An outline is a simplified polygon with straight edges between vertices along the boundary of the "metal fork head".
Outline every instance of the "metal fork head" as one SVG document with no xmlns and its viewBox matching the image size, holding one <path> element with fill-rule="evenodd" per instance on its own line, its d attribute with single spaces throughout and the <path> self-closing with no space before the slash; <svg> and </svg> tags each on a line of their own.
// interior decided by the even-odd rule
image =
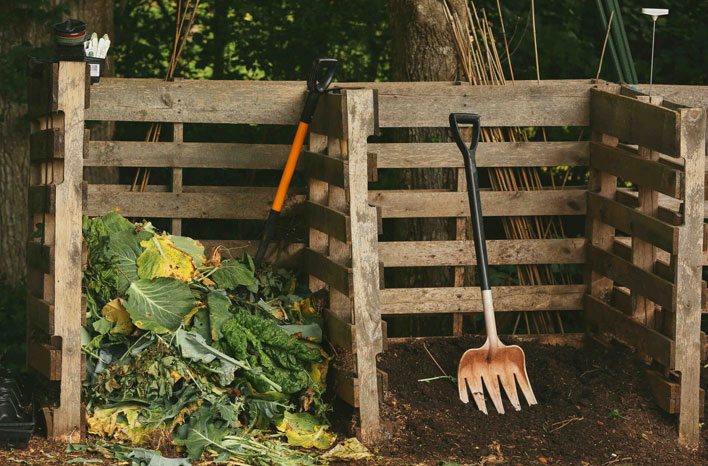
<svg viewBox="0 0 708 466">
<path fill-rule="evenodd" d="M 500 414 L 504 413 L 500 383 L 517 412 L 521 407 L 516 386 L 517 382 L 528 404 L 533 405 L 537 403 L 526 372 L 525 355 L 522 349 L 517 345 L 507 346 L 500 343 L 497 347 L 491 348 L 488 339 L 481 348 L 468 350 L 463 354 L 458 367 L 458 383 L 459 395 L 462 402 L 469 403 L 468 387 L 479 410 L 487 414 L 483 387 L 485 386 L 496 409 Z"/>
</svg>

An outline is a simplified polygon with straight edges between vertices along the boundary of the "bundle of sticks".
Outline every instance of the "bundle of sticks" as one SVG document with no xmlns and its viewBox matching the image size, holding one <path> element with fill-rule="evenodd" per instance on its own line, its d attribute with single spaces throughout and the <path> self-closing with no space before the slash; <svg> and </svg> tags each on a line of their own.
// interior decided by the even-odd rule
<svg viewBox="0 0 708 466">
<path fill-rule="evenodd" d="M 509 73 L 510 83 L 505 77 L 494 34 L 485 10 L 481 9 L 481 19 L 473 2 L 466 9 L 466 17 L 461 19 L 445 0 L 443 4 L 453 35 L 465 76 L 471 85 L 514 85 L 514 75 L 500 2 L 497 0 L 497 4 Z M 566 170 L 561 183 L 557 184 L 552 173 L 550 177 L 551 186 L 544 186 L 541 180 L 542 176 L 540 167 L 492 168 L 488 170 L 491 188 L 498 191 L 524 191 L 549 189 L 564 189 L 570 170 Z M 507 239 L 530 239 L 563 238 L 565 234 L 561 218 L 556 216 L 538 216 L 534 217 L 502 217 L 502 224 Z M 512 333 L 517 333 L 522 319 L 527 333 L 564 333 L 563 320 L 559 311 L 519 312 L 514 318 Z M 543 285 L 566 284 L 572 282 L 569 272 L 565 267 L 555 274 L 550 265 L 516 265 L 519 285 Z M 523 128 L 483 128 L 480 139 L 485 142 L 527 142 L 529 133 Z M 532 2 L 531 10 L 536 58 L 537 79 L 540 81 L 536 43 L 535 21 Z M 545 129 L 541 128 L 543 138 L 546 139 Z"/>
</svg>

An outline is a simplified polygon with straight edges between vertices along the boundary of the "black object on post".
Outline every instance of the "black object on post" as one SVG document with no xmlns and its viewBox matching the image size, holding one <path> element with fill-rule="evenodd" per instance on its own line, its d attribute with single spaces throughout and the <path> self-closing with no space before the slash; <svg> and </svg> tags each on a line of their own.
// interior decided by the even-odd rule
<svg viewBox="0 0 708 466">
<path fill-rule="evenodd" d="M 295 136 L 268 218 L 265 225 L 264 233 L 254 260 L 255 267 L 259 269 L 271 239 L 286 197 L 289 186 L 310 124 L 316 109 L 319 97 L 327 91 L 334 77 L 338 60 L 330 58 L 319 58 L 314 61 L 307 80 L 307 87 L 308 93 Z"/>
<path fill-rule="evenodd" d="M 476 114 L 453 113 L 448 117 L 453 138 L 463 155 L 464 161 L 472 224 L 473 228 L 475 247 L 481 290 L 490 290 L 488 278 L 488 262 L 480 197 L 478 175 L 475 158 L 475 154 L 480 135 L 480 116 Z M 471 144 L 467 147 L 461 136 L 459 124 L 473 124 L 473 132 Z"/>
</svg>

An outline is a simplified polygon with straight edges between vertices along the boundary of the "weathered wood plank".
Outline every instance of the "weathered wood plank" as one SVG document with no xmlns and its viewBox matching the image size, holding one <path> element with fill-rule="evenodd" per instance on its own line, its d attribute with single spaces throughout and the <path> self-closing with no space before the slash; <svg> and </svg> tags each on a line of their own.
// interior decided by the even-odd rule
<svg viewBox="0 0 708 466">
<path fill-rule="evenodd" d="M 54 307 L 51 303 L 28 294 L 27 299 L 27 316 L 30 324 L 42 330 L 45 334 L 50 335 L 54 334 L 55 329 L 54 320 Z"/>
<path fill-rule="evenodd" d="M 383 400 L 383 383 L 378 381 L 376 354 L 383 352 L 383 343 L 379 293 L 379 262 L 377 242 L 378 229 L 376 208 L 368 205 L 368 166 L 367 137 L 374 134 L 374 94 L 372 90 L 343 90 L 346 106 L 346 111 L 343 123 L 345 135 L 344 139 L 347 143 L 345 155 L 348 159 L 348 177 L 350 182 L 351 250 L 353 290 L 353 321 L 357 344 L 357 374 L 360 384 L 359 408 L 362 441 L 372 444 L 382 437 L 380 425 L 379 402 Z"/>
<path fill-rule="evenodd" d="M 28 354 L 27 359 L 29 367 L 35 370 L 44 376 L 48 381 L 58 381 L 62 380 L 62 352 L 48 344 L 33 342 L 29 342 L 27 349 Z M 75 372 L 78 374 L 80 367 L 77 367 Z M 54 423 L 57 423 L 57 418 Z"/>
<path fill-rule="evenodd" d="M 584 295 L 584 311 L 587 319 L 603 331 L 610 334 L 615 338 L 645 354 L 650 356 L 665 367 L 673 367 L 676 353 L 674 342 L 669 338 L 654 330 L 648 328 L 624 313 L 597 298 L 590 295 Z"/>
<path fill-rule="evenodd" d="M 310 201 L 306 201 L 307 220 L 310 227 L 329 235 L 344 243 L 351 243 L 351 230 L 350 217 L 340 211 L 318 203 Z"/>
<path fill-rule="evenodd" d="M 441 287 L 439 288 L 391 288 L 380 291 L 381 307 L 381 315 L 412 314 L 427 314 L 461 312 L 483 312 L 480 288 L 476 287 Z M 582 297 L 585 291 L 585 285 L 549 285 L 547 286 L 514 286 L 492 287 L 492 291 L 496 312 L 557 310 L 577 310 L 582 309 Z"/>
<path fill-rule="evenodd" d="M 586 264 L 590 269 L 639 293 L 667 309 L 675 310 L 676 288 L 674 284 L 659 277 L 648 271 L 642 270 L 631 263 L 609 252 L 589 244 L 586 253 Z"/>
<path fill-rule="evenodd" d="M 660 106 L 640 101 L 634 98 L 612 93 L 594 88 L 591 92 L 590 107 L 590 124 L 594 131 L 614 136 L 625 142 L 636 144 L 667 155 L 675 157 L 679 156 L 679 120 L 677 112 Z"/>
<path fill-rule="evenodd" d="M 321 96 L 311 124 L 310 131 L 332 138 L 342 140 L 346 140 L 347 135 L 345 129 L 347 116 L 344 110 L 343 100 L 343 96 L 340 92 L 334 91 Z"/>
<path fill-rule="evenodd" d="M 118 208 L 121 214 L 127 217 L 156 218 L 200 218 L 223 219 L 265 219 L 269 211 L 275 189 L 245 189 L 241 192 L 189 192 L 186 185 L 183 189 L 184 193 L 150 192 L 122 192 L 100 191 L 95 189 L 98 185 L 89 185 L 87 202 L 84 208 L 84 214 L 90 216 L 98 216 Z M 304 196 L 290 196 L 286 201 L 284 210 L 290 209 L 293 205 L 304 201 Z"/>
<path fill-rule="evenodd" d="M 608 146 L 600 143 L 593 142 L 590 146 L 590 163 L 592 167 L 602 171 L 607 172 L 638 185 L 655 190 L 678 199 L 682 199 L 684 174 L 657 161 L 643 159 L 636 153 L 624 148 Z"/>
<path fill-rule="evenodd" d="M 678 247 L 679 227 L 670 225 L 658 219 L 628 207 L 621 203 L 592 192 L 588 192 L 587 207 L 588 214 L 599 220 L 616 228 L 627 234 L 638 237 L 658 247 L 671 253 L 675 253 Z"/>
<path fill-rule="evenodd" d="M 503 192 L 499 191 L 483 191 L 480 194 L 484 216 L 521 216 L 544 215 L 585 215 L 585 191 L 578 189 L 566 190 L 520 191 Z M 405 191 L 369 191 L 369 203 L 381 207 L 383 218 L 453 217 L 462 217 L 469 216 L 469 203 L 466 193 L 413 190 Z"/>
<path fill-rule="evenodd" d="M 309 248 L 304 248 L 302 256 L 303 264 L 305 271 L 326 283 L 343 294 L 350 297 L 352 289 L 352 269 L 331 259 L 328 257 Z"/>
<path fill-rule="evenodd" d="M 314 152 L 304 151 L 302 155 L 304 159 L 304 169 L 307 176 L 345 189 L 349 189 L 349 176 L 348 163 L 340 158 L 330 157 L 330 156 Z"/>
<path fill-rule="evenodd" d="M 520 240 L 487 240 L 487 247 L 490 265 L 545 264 L 575 264 L 584 262 L 585 239 L 579 238 L 572 239 Z M 379 242 L 379 257 L 386 267 L 443 266 L 477 265 L 473 241 L 459 240 L 456 241 L 418 241 L 396 242 Z"/>
<path fill-rule="evenodd" d="M 680 383 L 666 379 L 658 372 L 654 370 L 647 370 L 646 375 L 650 390 L 660 408 L 670 414 L 675 414 L 680 412 Z M 704 413 L 705 391 L 701 388 L 699 394 L 699 417 L 702 418 Z"/>
<path fill-rule="evenodd" d="M 30 162 L 35 163 L 50 161 L 54 159 L 63 158 L 64 154 L 64 136 L 62 128 L 52 128 L 34 132 L 30 134 Z"/>
<path fill-rule="evenodd" d="M 265 169 L 280 170 L 284 167 L 291 146 L 280 144 L 242 144 L 238 143 L 166 142 L 104 141 L 90 141 L 88 157 L 84 161 L 84 166 L 147 167 L 158 167 L 252 169 Z M 299 163 L 295 170 L 301 170 L 303 166 Z"/>
<path fill-rule="evenodd" d="M 334 345 L 336 345 L 356 355 L 356 333 L 353 325 L 342 320 L 334 313 L 329 310 L 324 311 L 325 330 L 328 340 Z"/>
<path fill-rule="evenodd" d="M 589 152 L 588 141 L 575 142 L 480 142 L 476 154 L 476 162 L 478 167 L 572 166 L 584 166 L 588 164 Z M 369 151 L 377 154 L 378 168 L 462 168 L 465 164 L 455 143 L 369 143 Z"/>
<path fill-rule="evenodd" d="M 676 324 L 676 368 L 681 374 L 681 408 L 679 418 L 679 443 L 697 449 L 700 434 L 699 427 L 700 353 L 702 257 L 703 226 L 705 214 L 704 188 L 706 159 L 705 154 L 706 109 L 680 109 L 680 121 L 679 154 L 685 161 L 685 175 L 684 220 L 679 241 L 675 270 L 676 296 L 675 300 Z"/>
</svg>

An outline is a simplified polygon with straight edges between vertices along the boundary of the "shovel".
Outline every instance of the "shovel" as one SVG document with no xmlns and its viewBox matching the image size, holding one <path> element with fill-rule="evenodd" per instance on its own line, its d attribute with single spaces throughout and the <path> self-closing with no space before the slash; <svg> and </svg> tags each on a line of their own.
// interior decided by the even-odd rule
<svg viewBox="0 0 708 466">
<path fill-rule="evenodd" d="M 496 409 L 500 414 L 504 414 L 500 383 L 514 407 L 517 412 L 521 407 L 516 387 L 517 381 L 529 406 L 537 403 L 528 378 L 525 363 L 525 354 L 519 346 L 507 346 L 501 343 L 497 334 L 491 291 L 488 279 L 487 256 L 479 191 L 478 175 L 475 163 L 475 154 L 480 134 L 480 116 L 476 114 L 461 114 L 453 113 L 448 117 L 453 137 L 463 155 L 464 160 L 474 238 L 476 257 L 478 267 L 487 339 L 481 348 L 468 350 L 463 354 L 458 367 L 458 383 L 459 395 L 462 402 L 469 403 L 468 387 L 479 410 L 487 414 L 483 386 L 485 386 Z M 460 133 L 459 124 L 470 124 L 474 127 L 472 141 L 469 149 L 465 144 Z"/>
<path fill-rule="evenodd" d="M 326 92 L 334 77 L 338 60 L 330 58 L 320 58 L 315 60 L 308 76 L 307 85 L 308 93 L 298 126 L 280 182 L 265 226 L 264 233 L 254 260 L 255 267 L 259 268 L 264 257 L 269 243 L 272 237 L 279 216 L 282 209 L 293 174 L 310 124 L 316 109 L 319 97 Z"/>
</svg>

